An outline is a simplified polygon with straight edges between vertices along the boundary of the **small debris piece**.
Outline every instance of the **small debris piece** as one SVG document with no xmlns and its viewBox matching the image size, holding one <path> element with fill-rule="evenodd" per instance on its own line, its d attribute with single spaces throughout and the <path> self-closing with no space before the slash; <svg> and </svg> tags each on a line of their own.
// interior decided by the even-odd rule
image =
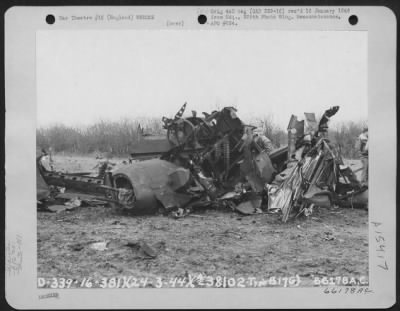
<svg viewBox="0 0 400 311">
<path fill-rule="evenodd" d="M 236 192 L 227 192 L 229 193 L 225 193 L 221 198 L 220 196 L 219 200 L 223 200 L 230 199 L 240 196 L 240 194 Z"/>
<path fill-rule="evenodd" d="M 78 244 L 74 244 L 69 247 L 74 251 L 82 251 L 80 250 L 84 249 L 84 245 L 81 243 L 76 243 Z"/>
<path fill-rule="evenodd" d="M 192 196 L 190 195 L 185 194 L 176 192 L 165 192 L 161 191 L 156 193 L 156 197 L 158 201 L 162 204 L 167 211 L 177 209 L 175 208 L 180 208 L 188 203 L 192 198 Z"/>
<path fill-rule="evenodd" d="M 166 250 L 166 243 L 165 241 L 161 241 L 156 243 L 153 245 L 153 248 L 158 250 L 159 251 Z"/>
<path fill-rule="evenodd" d="M 200 185 L 198 186 L 196 186 L 188 187 L 187 191 L 190 192 L 196 193 L 197 192 L 203 192 L 204 190 L 204 188 Z"/>
<path fill-rule="evenodd" d="M 324 239 L 328 241 L 334 240 L 335 239 L 332 233 L 333 232 L 325 232 L 325 236 Z"/>
<path fill-rule="evenodd" d="M 86 199 L 82 199 L 82 202 L 86 203 L 87 205 L 94 206 L 102 206 L 107 204 L 107 202 L 99 200 L 94 199 L 92 200 Z"/>
<path fill-rule="evenodd" d="M 141 257 L 149 259 L 149 258 L 153 259 L 157 257 L 157 252 L 150 246 L 144 241 L 130 241 L 125 244 L 125 245 L 132 248 L 134 251 L 138 251 Z"/>
<path fill-rule="evenodd" d="M 252 202 L 248 201 L 240 204 L 235 208 L 238 212 L 244 215 L 250 215 L 254 214 L 254 208 L 251 203 Z"/>
<path fill-rule="evenodd" d="M 127 246 L 137 250 L 140 249 L 140 243 L 136 241 L 129 241 L 131 242 L 127 242 L 126 245 Z"/>
<path fill-rule="evenodd" d="M 205 216 L 194 214 L 190 214 L 187 216 L 200 218 L 205 218 Z"/>
<path fill-rule="evenodd" d="M 171 213 L 170 213 L 172 217 L 178 219 L 176 218 L 181 218 L 187 216 L 189 213 L 189 211 L 185 209 L 181 208 L 176 209 L 178 210 L 171 211 Z"/>
<path fill-rule="evenodd" d="M 238 239 L 242 239 L 242 237 L 240 233 L 238 232 L 233 231 L 229 230 L 227 230 L 221 233 L 226 236 L 230 236 Z"/>
<path fill-rule="evenodd" d="M 320 207 L 324 207 L 328 208 L 332 207 L 331 193 L 330 193 L 326 191 L 320 191 L 316 186 L 312 186 L 310 190 L 303 196 L 306 201 L 311 203 L 312 204 Z"/>
<path fill-rule="evenodd" d="M 259 199 L 256 199 L 240 203 L 239 205 L 235 207 L 235 210 L 244 215 L 252 215 L 258 213 L 260 208 L 261 202 L 262 201 L 260 197 Z"/>
<path fill-rule="evenodd" d="M 79 198 L 76 198 L 72 199 L 64 204 L 66 205 L 64 206 L 67 206 L 71 208 L 79 207 L 81 204 L 81 200 L 77 199 Z"/>
<path fill-rule="evenodd" d="M 53 206 L 49 206 L 48 208 L 50 211 L 58 213 L 64 211 L 68 209 L 70 209 L 70 207 L 63 205 L 51 205 Z"/>
<path fill-rule="evenodd" d="M 95 242 L 90 245 L 90 248 L 100 251 L 103 251 L 107 249 L 107 242 Z"/>
<path fill-rule="evenodd" d="M 120 239 L 113 239 L 109 241 L 108 241 L 106 246 L 108 250 L 109 249 L 119 249 L 127 245 L 126 243 L 127 242 Z"/>
<path fill-rule="evenodd" d="M 313 208 L 314 204 L 312 204 L 308 207 L 304 208 L 304 214 L 306 217 L 310 216 L 313 212 Z"/>
</svg>

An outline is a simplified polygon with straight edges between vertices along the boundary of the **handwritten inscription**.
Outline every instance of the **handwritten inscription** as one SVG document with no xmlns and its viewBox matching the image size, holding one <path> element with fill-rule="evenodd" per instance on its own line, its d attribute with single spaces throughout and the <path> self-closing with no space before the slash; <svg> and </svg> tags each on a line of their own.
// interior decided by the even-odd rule
<svg viewBox="0 0 400 311">
<path fill-rule="evenodd" d="M 6 268 L 8 275 L 9 276 L 13 276 L 17 275 L 21 272 L 22 268 L 23 253 L 22 250 L 22 237 L 19 235 L 15 235 L 17 236 L 12 239 L 7 240 L 6 249 Z"/>
<path fill-rule="evenodd" d="M 38 298 L 41 299 L 56 298 L 58 299 L 59 298 L 59 294 L 55 292 L 54 293 L 50 293 L 42 295 L 39 295 Z"/>
<path fill-rule="evenodd" d="M 389 270 L 389 267 L 386 258 L 386 243 L 383 230 L 383 223 L 377 222 L 370 222 L 373 226 L 374 230 L 374 240 L 376 248 L 375 247 L 376 256 L 378 259 L 378 264 L 377 266 L 381 269 L 385 270 Z"/>
<path fill-rule="evenodd" d="M 340 294 L 351 295 L 370 294 L 374 291 L 367 287 L 327 287 L 323 289 L 323 293 L 328 294 Z"/>
</svg>

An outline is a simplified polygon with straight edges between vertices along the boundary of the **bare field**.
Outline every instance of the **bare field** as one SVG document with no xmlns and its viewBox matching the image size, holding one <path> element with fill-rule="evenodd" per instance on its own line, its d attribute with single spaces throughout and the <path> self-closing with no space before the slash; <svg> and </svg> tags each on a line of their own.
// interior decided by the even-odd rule
<svg viewBox="0 0 400 311">
<path fill-rule="evenodd" d="M 58 213 L 38 212 L 37 236 L 38 254 L 38 277 L 49 278 L 71 278 L 79 280 L 90 277 L 95 279 L 128 276 L 153 279 L 160 277 L 166 280 L 201 273 L 207 276 L 225 276 L 231 278 L 249 278 L 290 277 L 297 274 L 301 279 L 301 286 L 313 286 L 315 277 L 368 277 L 368 210 L 338 208 L 332 209 L 316 208 L 311 216 L 295 218 L 284 225 L 277 214 L 260 214 L 252 216 L 243 216 L 227 210 L 209 210 L 199 211 L 184 218 L 175 219 L 159 215 L 135 217 L 126 215 L 120 211 L 107 207 L 81 207 Z M 88 158 L 55 157 L 56 170 L 62 166 L 69 171 L 87 170 L 96 164 L 96 160 Z M 154 249 L 157 255 L 153 257 L 144 256 L 136 247 L 138 241 L 143 241 Z M 97 250 L 90 247 L 95 242 L 106 242 L 107 248 L 103 250 Z"/>
</svg>

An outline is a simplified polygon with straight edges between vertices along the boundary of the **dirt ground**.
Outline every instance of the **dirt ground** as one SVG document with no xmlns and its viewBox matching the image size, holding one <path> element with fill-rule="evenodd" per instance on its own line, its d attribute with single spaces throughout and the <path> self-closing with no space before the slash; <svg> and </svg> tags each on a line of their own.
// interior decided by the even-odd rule
<svg viewBox="0 0 400 311">
<path fill-rule="evenodd" d="M 316 208 L 310 216 L 293 219 L 283 224 L 277 214 L 261 214 L 245 216 L 226 210 L 203 210 L 179 219 L 175 219 L 160 215 L 135 217 L 126 215 L 121 211 L 105 206 L 81 206 L 71 210 L 55 213 L 38 211 L 37 234 L 38 256 L 38 278 L 62 278 L 75 280 L 70 287 L 80 287 L 84 278 L 95 280 L 130 277 L 144 281 L 140 287 L 177 287 L 176 278 L 187 279 L 191 276 L 198 276 L 196 287 L 211 287 L 210 283 L 201 282 L 202 276 L 214 279 L 212 286 L 220 287 L 216 282 L 217 277 L 232 278 L 229 284 L 224 283 L 224 287 L 251 287 L 257 284 L 249 280 L 254 277 L 261 286 L 289 286 L 284 279 L 298 275 L 296 286 L 318 286 L 321 279 L 344 278 L 368 279 L 368 210 L 344 208 Z M 55 157 L 55 169 L 62 167 L 69 171 L 88 170 L 96 164 L 95 158 Z M 275 277 L 280 284 L 261 282 Z M 103 285 L 93 281 L 93 288 Z M 150 255 L 146 252 L 147 246 L 151 247 Z M 114 161 L 120 164 L 121 158 Z"/>
</svg>

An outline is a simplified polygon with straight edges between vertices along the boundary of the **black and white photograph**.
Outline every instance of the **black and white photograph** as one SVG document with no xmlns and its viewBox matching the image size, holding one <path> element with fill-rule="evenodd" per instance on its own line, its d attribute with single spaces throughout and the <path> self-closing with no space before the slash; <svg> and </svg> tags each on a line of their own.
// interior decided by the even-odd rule
<svg viewBox="0 0 400 311">
<path fill-rule="evenodd" d="M 348 295 L 362 297 L 374 294 L 370 269 L 389 270 L 382 222 L 371 216 L 373 189 L 380 177 L 368 171 L 378 163 L 369 159 L 369 150 L 374 148 L 369 139 L 369 126 L 372 137 L 382 135 L 373 131 L 371 111 L 369 32 L 357 29 L 358 17 L 340 8 L 283 9 L 237 7 L 216 9 L 208 8 L 193 9 L 193 27 L 184 19 L 166 17 L 162 27 L 95 27 L 96 23 L 131 25 L 156 22 L 161 18 L 149 9 L 142 11 L 75 11 L 44 16 L 47 25 L 34 32 L 35 139 L 28 146 L 36 148 L 35 169 L 35 197 L 31 199 L 35 228 L 35 288 L 40 291 L 39 300 L 56 301 L 68 290 L 83 289 L 87 292 L 111 289 L 135 293 L 172 289 L 177 291 L 207 289 L 319 289 L 330 298 Z M 296 19 L 300 23 L 308 23 L 313 15 L 325 21 L 341 18 L 349 30 L 298 28 L 251 27 L 255 23 Z M 18 233 L 9 247 L 21 246 L 25 238 Z M 372 264 L 371 250 L 379 259 L 378 265 Z M 382 237 L 380 241 L 371 238 L 371 232 Z M 237 27 L 243 19 L 247 24 Z"/>
<path fill-rule="evenodd" d="M 322 283 L 350 282 L 368 285 L 368 134 L 366 33 L 294 32 L 142 31 L 39 32 L 37 39 L 37 56 L 38 124 L 36 141 L 38 153 L 38 286 L 56 286 L 57 282 L 66 282 L 65 287 L 79 287 L 83 281 L 101 287 L 123 286 L 122 279 L 130 279 L 129 286 L 148 287 L 186 287 L 316 286 Z"/>
</svg>

